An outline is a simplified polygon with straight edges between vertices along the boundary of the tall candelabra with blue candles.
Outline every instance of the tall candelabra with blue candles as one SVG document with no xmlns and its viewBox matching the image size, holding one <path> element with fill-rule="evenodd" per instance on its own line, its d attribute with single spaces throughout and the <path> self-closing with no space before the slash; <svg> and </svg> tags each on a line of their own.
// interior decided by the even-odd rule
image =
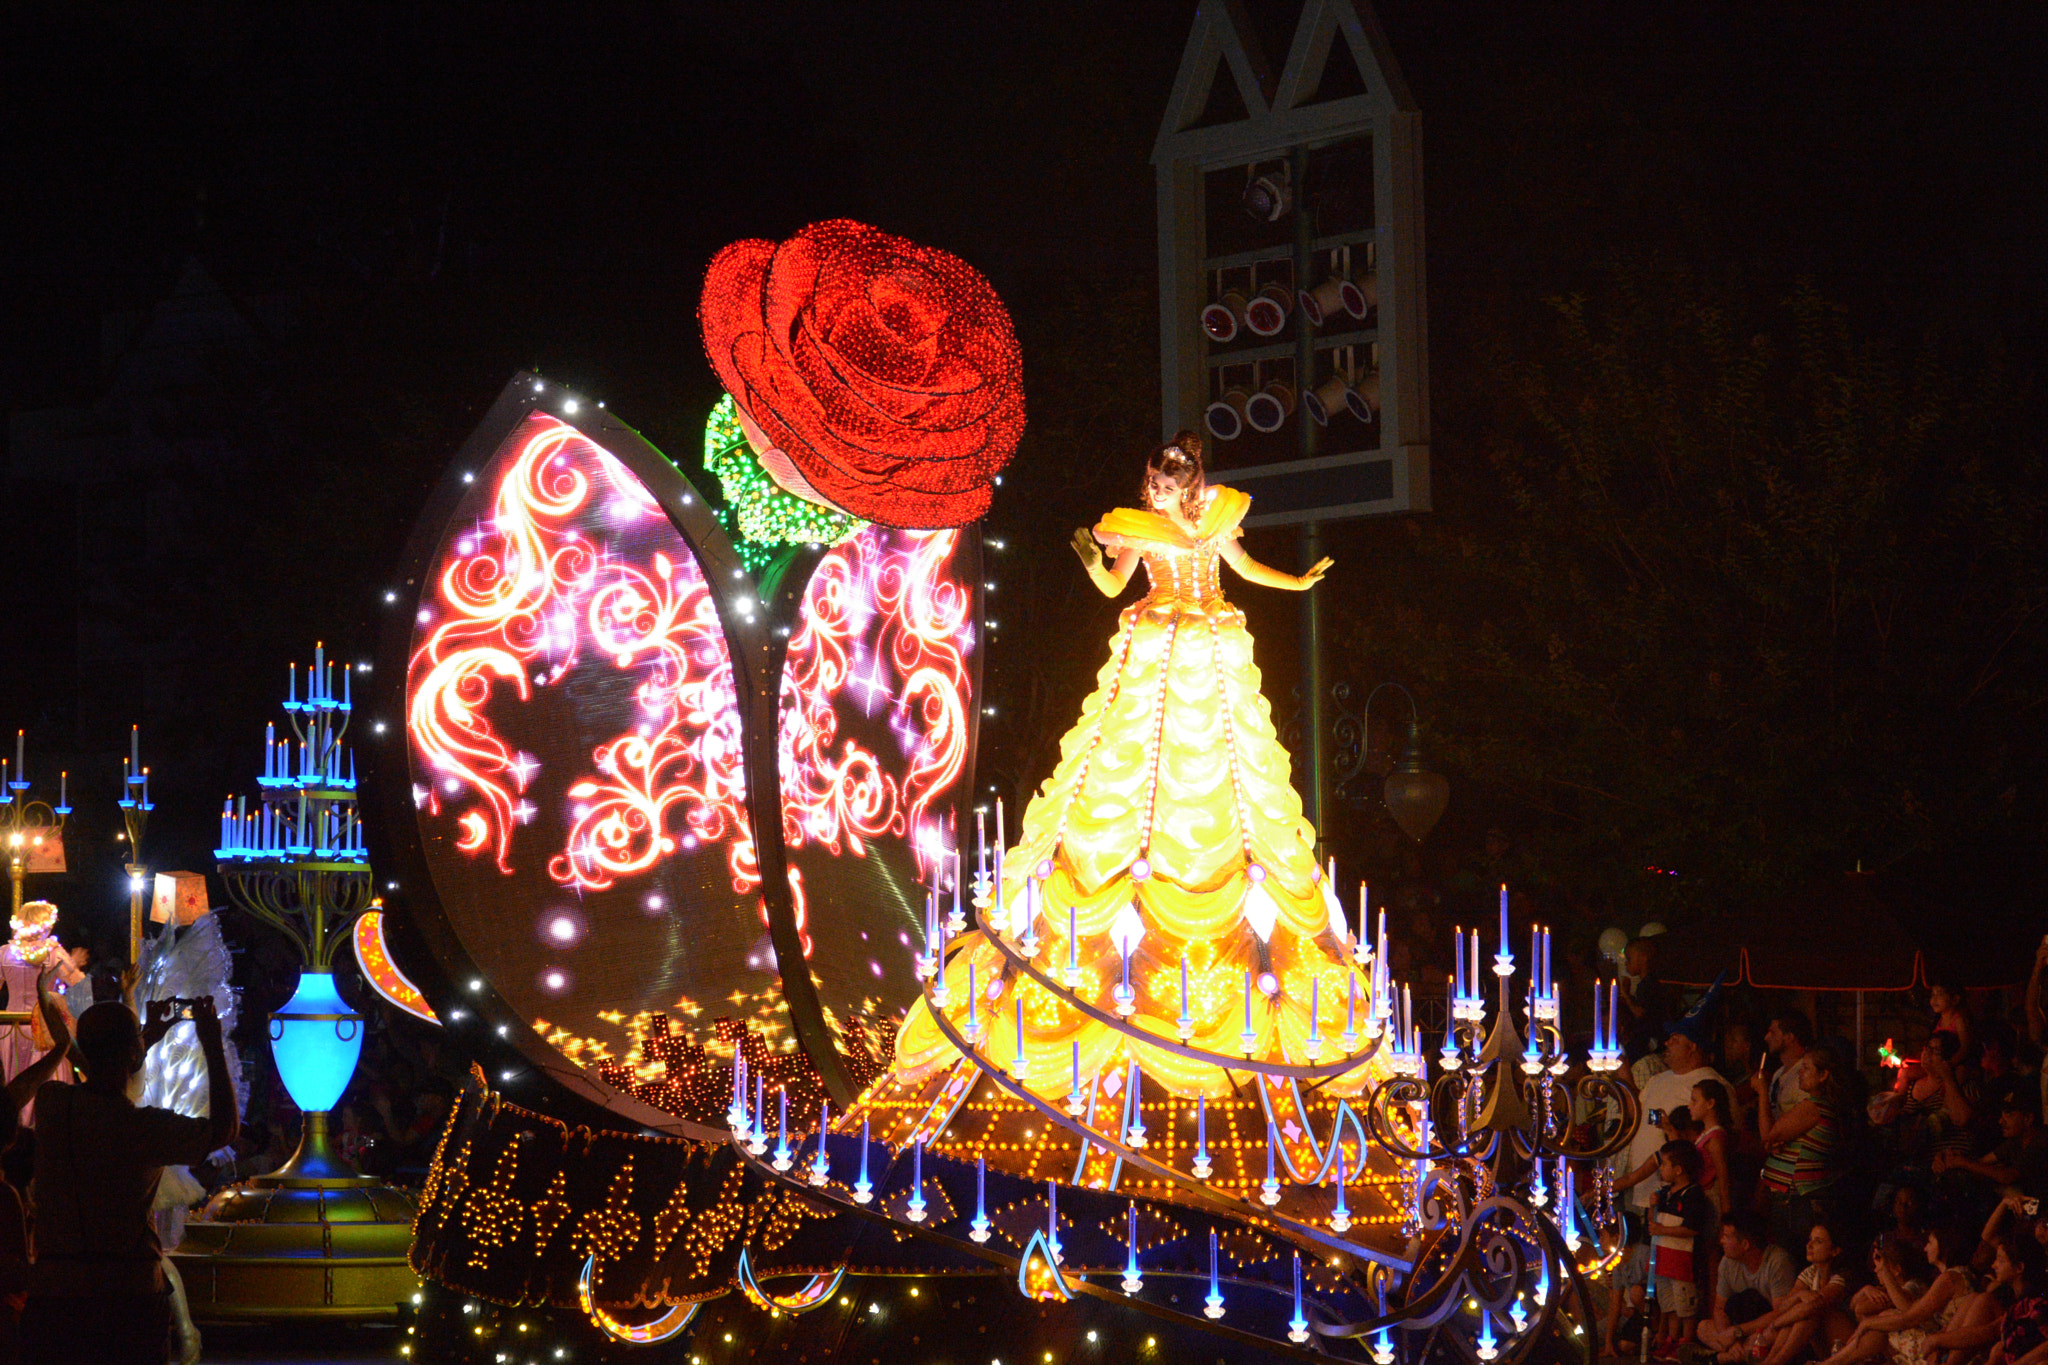
<svg viewBox="0 0 2048 1365">
<path fill-rule="evenodd" d="M 268 724 L 255 800 L 231 796 L 222 809 L 217 865 L 234 906 L 280 933 L 297 948 L 302 967 L 293 996 L 268 1018 L 271 1049 L 281 1080 L 303 1115 L 302 1141 L 286 1166 L 215 1194 L 171 1256 L 184 1280 L 194 1317 L 201 1322 L 241 1322 L 288 1318 L 389 1321 L 419 1287 L 406 1256 L 417 1205 L 412 1195 L 357 1172 L 332 1148 L 328 1118 L 352 1078 L 362 1048 L 364 1020 L 336 990 L 332 965 L 358 916 L 372 905 L 370 868 L 357 809 L 357 774 L 344 740 L 353 709 L 349 670 L 317 647 L 310 670 L 293 665 L 285 708 L 288 732 Z"/>
<path fill-rule="evenodd" d="M 1386 1316 L 1410 1334 L 1449 1335 L 1481 1362 L 1520 1356 L 1551 1321 L 1560 1298 L 1575 1293 L 1583 1308 L 1579 1332 L 1591 1317 L 1585 1279 L 1614 1268 L 1625 1248 L 1607 1160 L 1630 1141 L 1640 1117 L 1638 1097 L 1623 1068 L 1617 1025 L 1618 982 L 1593 985 L 1591 1042 L 1581 1067 L 1568 1056 L 1548 929 L 1532 930 L 1527 978 L 1521 981 L 1510 943 L 1507 890 L 1502 888 L 1497 952 L 1483 962 L 1480 931 L 1456 931 L 1446 1027 L 1433 1053 L 1403 1009 L 1391 1036 L 1393 1075 L 1373 1087 L 1364 1110 L 1374 1142 L 1414 1170 L 1406 1227 L 1416 1251 L 1397 1308 Z M 1382 1365 L 1391 1365 L 1396 1353 L 1387 1331 L 1375 1331 L 1371 1356 Z"/>
<path fill-rule="evenodd" d="M 68 803 L 68 773 L 60 775 L 59 796 L 56 805 L 33 798 L 25 769 L 25 735 L 18 730 L 12 766 L 0 756 L 0 847 L 4 847 L 11 883 L 11 916 L 19 917 L 23 903 L 23 884 L 25 876 L 46 867 L 51 846 L 60 849 L 63 829 L 71 809 Z"/>
<path fill-rule="evenodd" d="M 279 932 L 297 948 L 303 965 L 296 993 L 270 1018 L 272 1049 L 283 1083 L 305 1115 L 305 1133 L 296 1156 L 278 1175 L 309 1179 L 357 1178 L 329 1147 L 327 1117 L 351 1078 L 360 1053 L 362 1022 L 335 990 L 332 963 L 355 919 L 371 903 L 371 875 L 358 812 L 355 761 L 343 742 L 353 712 L 350 671 L 331 662 L 320 645 L 301 685 L 300 667 L 293 663 L 285 708 L 289 732 L 281 737 L 274 722 L 267 725 L 258 795 L 253 803 L 238 795 L 223 806 L 217 863 L 233 905 Z"/>
</svg>

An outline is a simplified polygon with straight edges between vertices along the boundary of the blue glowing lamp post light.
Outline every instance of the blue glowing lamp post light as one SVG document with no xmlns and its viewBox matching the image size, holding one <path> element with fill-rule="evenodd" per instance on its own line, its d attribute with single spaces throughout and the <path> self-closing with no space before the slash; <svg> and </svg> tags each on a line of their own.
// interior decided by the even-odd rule
<svg viewBox="0 0 2048 1365">
<path fill-rule="evenodd" d="M 357 808 L 355 762 L 342 743 L 352 712 L 351 672 L 328 661 L 321 646 L 303 684 L 295 663 L 285 708 L 291 733 L 281 739 L 274 724 L 267 728 L 259 794 L 254 804 L 232 797 L 221 811 L 221 842 L 215 856 L 235 906 L 283 934 L 296 946 L 304 967 L 292 998 L 269 1017 L 272 1052 L 283 1084 L 305 1117 L 304 1134 L 291 1162 L 264 1180 L 277 1183 L 356 1183 L 363 1179 L 332 1150 L 327 1119 L 354 1073 L 361 1052 L 363 1019 L 339 996 L 330 966 L 357 916 L 371 905 L 370 872 Z"/>
</svg>

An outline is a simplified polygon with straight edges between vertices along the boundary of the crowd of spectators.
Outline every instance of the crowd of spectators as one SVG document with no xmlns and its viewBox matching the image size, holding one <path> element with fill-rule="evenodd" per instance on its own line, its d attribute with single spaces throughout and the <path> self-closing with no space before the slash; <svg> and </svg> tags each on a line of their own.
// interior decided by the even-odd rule
<svg viewBox="0 0 2048 1365">
<path fill-rule="evenodd" d="M 1828 1365 L 2048 1365 L 2048 1135 L 2042 1087 L 2044 1035 L 2048 1035 L 2048 942 L 2038 954 L 2021 1024 L 1974 1015 L 1964 992 L 1939 982 L 1929 992 L 1924 1038 L 1866 1073 L 1847 1040 L 1817 1037 L 1812 1021 L 1797 1009 L 1764 1009 L 1752 1019 L 1722 1008 L 1717 993 L 1684 1016 L 1654 977 L 1654 940 L 1630 944 L 1624 1031 L 1643 1113 L 1632 1143 L 1613 1165 L 1630 1232 L 1630 1253 L 1613 1279 L 1602 1330 L 1605 1354 L 1661 1360 L 1786 1365 L 1813 1359 Z"/>
<path fill-rule="evenodd" d="M 269 1066 L 254 1066 L 245 1117 L 238 1113 L 220 1024 L 209 998 L 186 1002 L 206 1065 L 209 1117 L 190 1117 L 133 1102 L 147 1057 L 175 1022 L 172 1002 L 151 1002 L 143 1022 L 121 1000 L 118 982 L 88 1003 L 61 970 L 72 960 L 53 953 L 35 985 L 34 1011 L 41 1054 L 8 1078 L 0 1115 L 0 1364 L 160 1365 L 168 1359 L 196 1361 L 199 1341 L 179 1307 L 176 1272 L 164 1254 L 182 1223 L 183 1205 L 167 1210 L 165 1168 L 187 1166 L 195 1179 L 175 1184 L 193 1204 L 248 1176 L 275 1170 L 290 1158 L 300 1133 L 300 1115 Z M 341 1154 L 367 1174 L 413 1186 L 423 1180 L 452 1099 L 432 1038 L 371 1031 L 357 1078 L 336 1114 Z"/>
</svg>

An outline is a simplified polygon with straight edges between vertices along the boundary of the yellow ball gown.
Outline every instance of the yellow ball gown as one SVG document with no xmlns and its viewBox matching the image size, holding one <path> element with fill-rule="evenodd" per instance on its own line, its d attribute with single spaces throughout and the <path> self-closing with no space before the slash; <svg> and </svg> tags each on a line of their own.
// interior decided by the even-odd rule
<svg viewBox="0 0 2048 1365">
<path fill-rule="evenodd" d="M 1161 513 L 1119 507 L 1093 531 L 1109 551 L 1136 550 L 1150 582 L 1146 596 L 1124 610 L 1097 685 L 1061 744 L 1061 761 L 1023 815 L 1020 838 L 1001 857 L 1000 896 L 983 896 L 984 919 L 1050 977 L 1139 1033 L 1212 1055 L 1302 1066 L 1335 1061 L 1344 1035 L 1366 1027 L 1370 976 L 1355 963 L 1355 940 L 1322 873 L 1261 684 L 1243 614 L 1225 599 L 1219 579 L 1221 550 L 1239 531 L 1251 499 L 1239 490 L 1214 485 L 1193 537 Z M 979 1047 L 988 1065 L 1017 1074 L 1017 992 L 1023 994 L 1023 1083 L 1049 1101 L 1071 1094 L 1075 1067 L 1088 1079 L 1135 1059 L 1147 1079 L 1184 1098 L 1232 1095 L 1232 1076 L 1216 1063 L 1133 1038 L 1044 989 L 972 930 L 958 941 L 946 966 L 946 1017 L 957 1033 L 968 1031 L 970 967 Z M 899 1037 L 894 1066 L 899 1082 L 914 1082 L 960 1059 L 923 1000 L 914 1005 Z M 1323 1085 L 1330 1094 L 1356 1093 L 1371 1077 L 1362 1067 Z"/>
</svg>

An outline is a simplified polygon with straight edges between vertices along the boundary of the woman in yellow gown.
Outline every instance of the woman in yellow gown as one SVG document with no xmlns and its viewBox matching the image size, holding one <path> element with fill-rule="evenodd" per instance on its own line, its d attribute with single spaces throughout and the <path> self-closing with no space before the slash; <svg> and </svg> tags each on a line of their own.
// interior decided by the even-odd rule
<svg viewBox="0 0 2048 1365">
<path fill-rule="evenodd" d="M 1250 497 L 1204 481 L 1199 438 L 1184 432 L 1149 458 L 1140 509 L 1118 508 L 1072 539 L 1091 579 L 1106 597 L 1119 594 L 1142 563 L 1150 585 L 1144 597 L 1122 612 L 1107 664 L 1062 744 L 1059 765 L 1025 812 L 1018 841 L 1000 857 L 997 895 L 982 897 L 982 919 L 1010 951 L 971 931 L 951 951 L 935 1001 L 954 1032 L 971 1040 L 983 1066 L 1008 1073 L 1053 1104 L 1139 1064 L 1146 1080 L 1185 1100 L 1231 1096 L 1233 1072 L 1218 1057 L 1268 1065 L 1329 1067 L 1361 1049 L 1358 1036 L 1368 1030 L 1370 975 L 1358 964 L 1357 943 L 1315 858 L 1314 843 L 1261 687 L 1243 614 L 1222 596 L 1220 563 L 1252 583 L 1298 592 L 1313 588 L 1331 565 L 1327 558 L 1296 577 L 1250 559 L 1238 541 Z M 961 1058 L 920 999 L 899 1034 L 892 1080 L 911 1087 Z M 1360 1067 L 1324 1081 L 1323 1094 L 1356 1094 L 1381 1067 Z M 1017 968 L 1019 957 L 1096 1011 L 1083 1011 Z"/>
</svg>

